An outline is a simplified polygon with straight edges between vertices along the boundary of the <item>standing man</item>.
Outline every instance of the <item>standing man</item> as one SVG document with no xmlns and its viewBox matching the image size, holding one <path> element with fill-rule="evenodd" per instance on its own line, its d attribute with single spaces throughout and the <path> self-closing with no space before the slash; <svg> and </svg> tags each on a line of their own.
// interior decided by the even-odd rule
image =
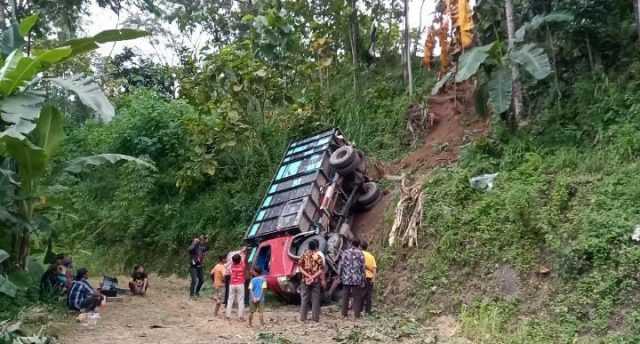
<svg viewBox="0 0 640 344">
<path fill-rule="evenodd" d="M 300 318 L 302 322 L 306 321 L 309 307 L 309 303 L 311 303 L 312 315 L 312 320 L 319 323 L 321 296 L 321 277 L 324 271 L 324 261 L 318 250 L 318 240 L 313 240 L 309 242 L 308 248 L 301 257 L 299 267 L 303 276 L 303 280 L 301 286 L 301 305 Z"/>
<path fill-rule="evenodd" d="M 360 241 L 356 239 L 352 241 L 352 246 L 343 252 L 339 266 L 339 276 L 344 289 L 344 295 L 342 301 L 342 314 L 344 318 L 348 317 L 349 304 L 351 300 L 354 313 L 356 319 L 360 318 L 365 287 L 365 274 L 364 257 L 363 253 L 360 249 Z"/>
<path fill-rule="evenodd" d="M 188 250 L 190 257 L 190 273 L 191 277 L 190 292 L 190 297 L 199 297 L 200 290 L 204 282 L 203 273 L 203 264 L 204 258 L 208 250 L 208 238 L 202 234 L 199 238 L 195 236 Z"/>
<path fill-rule="evenodd" d="M 365 276 L 366 278 L 365 283 L 364 308 L 365 312 L 370 315 L 372 312 L 373 285 L 377 271 L 377 266 L 375 258 L 371 253 L 367 251 L 368 247 L 368 243 L 364 240 L 361 244 L 362 250 L 364 256 L 365 268 Z"/>
</svg>

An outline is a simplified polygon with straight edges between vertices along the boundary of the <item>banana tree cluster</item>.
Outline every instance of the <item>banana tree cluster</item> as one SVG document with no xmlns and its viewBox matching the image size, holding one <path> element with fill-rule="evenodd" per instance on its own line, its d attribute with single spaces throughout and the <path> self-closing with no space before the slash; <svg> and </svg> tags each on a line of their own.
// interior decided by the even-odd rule
<svg viewBox="0 0 640 344">
<path fill-rule="evenodd" d="M 54 65 L 98 48 L 100 43 L 126 40 L 146 36 L 146 32 L 128 29 L 104 31 L 92 37 L 71 40 L 51 49 L 25 49 L 25 39 L 38 20 L 38 15 L 25 18 L 21 23 L 14 23 L 0 34 L 0 159 L 1 163 L 0 186 L 3 190 L 0 207 L 0 228 L 9 229 L 13 232 L 13 249 L 17 267 L 24 270 L 26 258 L 29 253 L 30 234 L 38 228 L 37 214 L 39 205 L 43 203 L 38 193 L 39 180 L 45 175 L 50 161 L 54 157 L 64 138 L 63 125 L 64 115 L 57 107 L 47 101 L 47 91 L 54 87 L 73 93 L 83 104 L 92 109 L 103 122 L 109 122 L 114 116 L 115 110 L 96 82 L 90 78 L 82 76 L 73 76 L 69 78 L 44 77 L 45 72 Z M 69 173 L 81 172 L 81 167 L 123 160 L 132 160 L 152 168 L 151 164 L 129 156 L 110 155 L 84 158 L 70 163 Z"/>
<path fill-rule="evenodd" d="M 515 66 L 526 71 L 535 81 L 543 80 L 553 72 L 549 58 L 545 50 L 534 43 L 526 42 L 525 39 L 528 32 L 535 30 L 546 23 L 571 21 L 573 16 L 563 13 L 554 13 L 544 16 L 537 16 L 517 30 L 515 34 L 516 44 L 513 50 L 507 49 L 502 41 L 495 41 L 483 46 L 473 48 L 463 53 L 459 59 L 457 71 L 450 71 L 434 87 L 432 94 L 437 94 L 442 87 L 449 81 L 453 79 L 457 83 L 465 81 L 475 75 L 479 75 L 479 94 L 488 96 L 480 97 L 478 101 L 488 103 L 495 114 L 502 114 L 509 110 L 512 102 L 513 84 L 511 67 Z"/>
<path fill-rule="evenodd" d="M 423 65 L 429 70 L 431 69 L 433 53 L 437 42 L 440 48 L 440 71 L 443 76 L 449 69 L 450 56 L 458 53 L 472 46 L 474 34 L 474 24 L 471 7 L 468 0 L 447 0 L 439 2 L 433 23 L 428 29 L 424 47 Z"/>
</svg>

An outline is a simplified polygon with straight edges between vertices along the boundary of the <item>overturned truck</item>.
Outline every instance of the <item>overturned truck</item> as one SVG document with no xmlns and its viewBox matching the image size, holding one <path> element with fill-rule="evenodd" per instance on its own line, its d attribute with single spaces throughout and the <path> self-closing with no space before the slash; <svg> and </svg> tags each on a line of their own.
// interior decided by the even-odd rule
<svg viewBox="0 0 640 344">
<path fill-rule="evenodd" d="M 299 258 L 312 240 L 317 240 L 325 257 L 327 281 L 331 281 L 336 274 L 342 250 L 347 248 L 353 238 L 351 224 L 354 213 L 371 209 L 382 197 L 381 188 L 367 176 L 367 163 L 364 154 L 350 143 L 338 129 L 330 129 L 289 143 L 281 162 L 246 234 L 245 239 L 250 250 L 249 261 L 252 266 L 259 266 L 265 274 L 268 288 L 285 300 L 297 300 L 301 280 L 298 265 Z"/>
</svg>

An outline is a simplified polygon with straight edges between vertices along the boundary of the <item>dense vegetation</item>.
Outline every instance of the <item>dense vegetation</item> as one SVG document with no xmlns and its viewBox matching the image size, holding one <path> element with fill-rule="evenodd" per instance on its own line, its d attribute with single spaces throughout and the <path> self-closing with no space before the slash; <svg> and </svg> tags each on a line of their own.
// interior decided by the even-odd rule
<svg viewBox="0 0 640 344">
<path fill-rule="evenodd" d="M 456 25 L 443 36 L 451 45 L 433 73 L 418 65 L 420 32 L 413 32 L 402 40 L 402 3 L 343 1 L 306 2 L 250 1 L 237 6 L 225 1 L 183 2 L 168 1 L 97 2 L 118 12 L 123 5 L 138 9 L 141 14 L 130 21 L 160 38 L 167 33 L 158 28 L 165 22 L 176 22 L 186 37 L 197 28 L 210 37 L 204 49 L 171 43 L 180 63 L 174 65 L 160 63 L 127 48 L 111 57 L 76 58 L 75 63 L 64 61 L 48 70 L 51 76 L 93 71 L 116 108 L 114 119 L 107 123 L 94 118 L 90 107 L 57 91 L 50 92 L 48 102 L 64 111 L 64 139 L 57 154 L 52 156 L 30 199 L 38 216 L 25 219 L 14 206 L 23 194 L 4 177 L 0 233 L 0 248 L 15 257 L 17 219 L 27 223 L 32 256 L 21 267 L 32 266 L 31 273 L 15 270 L 15 261 L 3 262 L 11 280 L 23 287 L 36 285 L 38 261 L 54 252 L 72 253 L 77 264 L 90 265 L 94 271 L 122 271 L 141 261 L 154 271 L 184 272 L 184 247 L 195 233 L 208 233 L 215 252 L 237 246 L 289 139 L 336 125 L 371 156 L 390 163 L 412 148 L 406 114 L 410 104 L 424 105 L 437 79 L 444 90 L 456 79 L 476 78 L 478 113 L 494 113 L 492 135 L 465 148 L 458 165 L 436 170 L 425 183 L 426 212 L 420 247 L 409 258 L 412 273 L 418 276 L 408 293 L 420 315 L 448 306 L 448 311 L 461 312 L 464 334 L 480 342 L 572 342 L 576 338 L 601 337 L 615 343 L 634 342 L 640 316 L 632 307 L 637 296 L 639 252 L 629 236 L 640 219 L 636 204 L 640 196 L 637 178 L 640 139 L 640 57 L 637 53 L 636 19 L 631 1 L 579 0 L 482 0 L 475 9 L 474 45 L 459 62 L 465 77 L 453 73 L 455 62 L 463 53 L 456 47 Z M 56 8 L 54 1 L 25 1 L 26 5 L 11 12 L 0 9 L 0 29 L 39 10 L 44 14 L 25 39 L 39 47 L 63 46 L 62 40 L 78 37 L 78 17 Z M 513 299 L 488 291 L 443 301 L 443 295 L 466 294 L 471 282 L 489 277 L 500 266 L 508 266 L 522 276 L 522 293 Z M 69 173 L 68 162 L 78 158 L 112 152 L 153 162 L 155 171 L 142 163 L 105 166 Z M 1 308 L 10 315 L 37 295 L 34 288 L 21 288 L 15 300 L 0 295 Z M 483 193 L 468 187 L 469 176 L 498 172 L 495 190 Z M 403 263 L 405 256 L 379 245 L 385 267 Z M 437 8 L 434 30 L 440 31 L 447 15 L 456 17 L 443 0 Z M 509 49 L 509 19 L 524 28 L 519 41 Z M 88 2 L 77 0 L 59 5 L 74 13 L 87 8 Z M 17 172 L 13 157 L 3 153 L 3 170 Z M 541 277 L 536 272 L 542 265 L 552 271 Z M 514 18 L 505 15 L 505 4 L 512 5 Z M 412 58 L 409 66 L 402 61 L 408 49 Z M 515 79 L 513 69 L 520 66 L 523 72 Z M 522 100 L 522 114 L 512 107 Z M 383 281 L 392 283 L 394 277 L 383 274 Z M 544 295 L 535 293 L 536 288 L 548 288 Z M 517 101 L 517 87 L 522 87 L 522 99 Z M 46 40 L 56 33 L 59 40 Z"/>
</svg>

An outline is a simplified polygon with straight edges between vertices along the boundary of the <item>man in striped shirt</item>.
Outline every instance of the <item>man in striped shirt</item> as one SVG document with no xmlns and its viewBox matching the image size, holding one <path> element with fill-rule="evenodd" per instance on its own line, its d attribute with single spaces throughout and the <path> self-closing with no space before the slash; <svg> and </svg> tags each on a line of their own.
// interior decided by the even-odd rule
<svg viewBox="0 0 640 344">
<path fill-rule="evenodd" d="M 77 272 L 68 294 L 67 305 L 72 310 L 93 312 L 97 306 L 101 304 L 102 300 L 102 296 L 92 287 L 88 281 L 88 270 L 85 268 L 80 268 Z"/>
</svg>

